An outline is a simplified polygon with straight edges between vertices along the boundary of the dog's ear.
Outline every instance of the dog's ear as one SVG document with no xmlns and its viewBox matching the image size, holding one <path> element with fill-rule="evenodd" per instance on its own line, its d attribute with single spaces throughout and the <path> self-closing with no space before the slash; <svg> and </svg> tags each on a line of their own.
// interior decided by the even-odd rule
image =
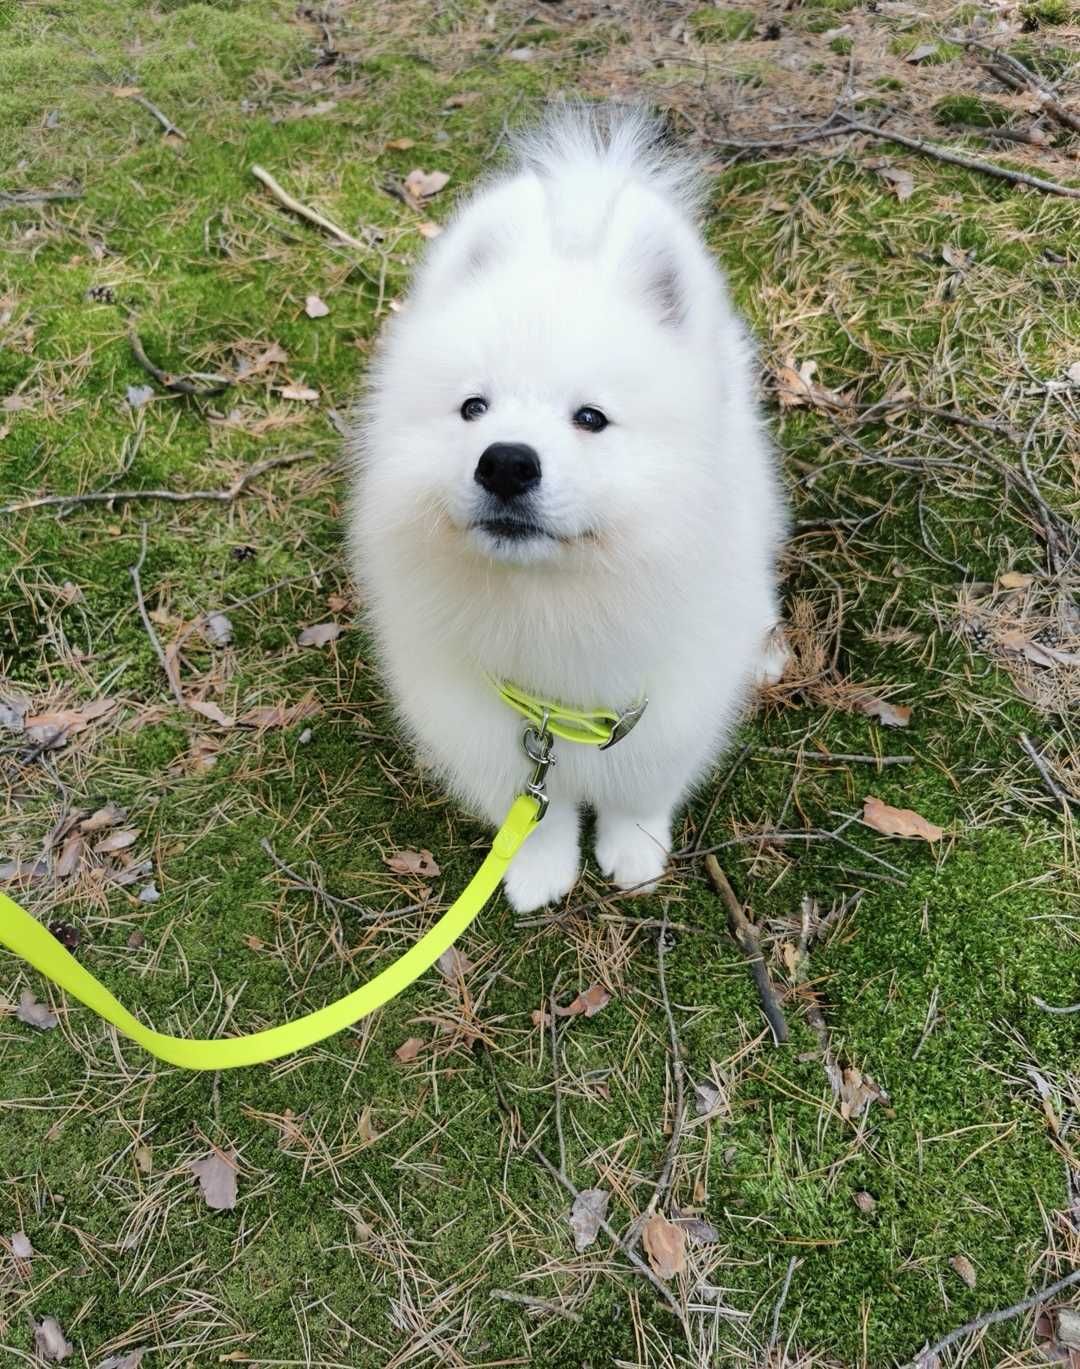
<svg viewBox="0 0 1080 1369">
<path fill-rule="evenodd" d="M 686 321 L 688 310 L 688 294 L 674 253 L 662 248 L 653 252 L 646 259 L 642 277 L 644 294 L 649 302 L 655 309 L 663 325 L 679 329 Z"/>
</svg>

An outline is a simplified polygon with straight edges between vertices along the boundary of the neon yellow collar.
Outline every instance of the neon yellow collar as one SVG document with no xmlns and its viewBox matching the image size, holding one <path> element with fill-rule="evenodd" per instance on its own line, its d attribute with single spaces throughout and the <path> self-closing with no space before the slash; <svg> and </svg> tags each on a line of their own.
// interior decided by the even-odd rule
<svg viewBox="0 0 1080 1369">
<path fill-rule="evenodd" d="M 530 694 L 512 683 L 492 678 L 492 684 L 503 701 L 523 717 L 539 732 L 548 731 L 554 736 L 569 741 L 606 749 L 625 737 L 639 721 L 649 701 L 645 695 L 621 712 L 609 709 L 580 710 Z"/>
</svg>

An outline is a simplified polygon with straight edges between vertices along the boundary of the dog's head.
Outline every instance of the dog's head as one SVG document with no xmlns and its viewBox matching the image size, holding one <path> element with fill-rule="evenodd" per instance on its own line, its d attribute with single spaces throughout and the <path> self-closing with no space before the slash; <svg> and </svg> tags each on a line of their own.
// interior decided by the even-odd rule
<svg viewBox="0 0 1080 1369">
<path fill-rule="evenodd" d="M 714 458 L 708 432 L 724 382 L 717 348 L 722 286 L 688 217 L 670 197 L 613 162 L 572 164 L 565 157 L 554 173 L 528 169 L 482 192 L 433 246 L 406 307 L 391 327 L 377 369 L 369 420 L 371 457 L 422 526 L 457 539 L 463 555 L 528 566 L 609 552 L 623 539 L 639 539 L 658 513 L 693 505 L 697 470 Z"/>
</svg>

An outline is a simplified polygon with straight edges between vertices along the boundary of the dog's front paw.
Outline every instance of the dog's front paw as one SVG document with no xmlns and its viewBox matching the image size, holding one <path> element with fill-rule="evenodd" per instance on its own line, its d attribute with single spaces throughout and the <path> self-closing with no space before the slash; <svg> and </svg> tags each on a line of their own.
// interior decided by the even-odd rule
<svg viewBox="0 0 1080 1369">
<path fill-rule="evenodd" d="M 665 872 L 670 847 L 670 820 L 666 814 L 648 818 L 624 814 L 601 813 L 597 821 L 596 858 L 602 872 L 623 890 L 641 895 L 651 892 Z"/>
<path fill-rule="evenodd" d="M 580 866 L 578 831 L 578 815 L 574 809 L 565 809 L 552 805 L 542 821 L 515 856 L 504 877 L 504 888 L 509 902 L 517 913 L 526 913 L 564 899 L 577 882 Z"/>
</svg>

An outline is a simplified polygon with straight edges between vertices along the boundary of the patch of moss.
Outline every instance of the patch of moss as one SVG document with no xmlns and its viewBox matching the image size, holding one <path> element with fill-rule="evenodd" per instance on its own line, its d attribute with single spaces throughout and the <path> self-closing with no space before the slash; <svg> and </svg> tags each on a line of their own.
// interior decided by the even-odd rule
<svg viewBox="0 0 1080 1369">
<path fill-rule="evenodd" d="M 754 11 L 744 9 L 716 7 L 696 10 L 690 17 L 690 23 L 697 37 L 706 42 L 735 42 L 753 38 L 756 29 L 757 21 Z"/>
</svg>

